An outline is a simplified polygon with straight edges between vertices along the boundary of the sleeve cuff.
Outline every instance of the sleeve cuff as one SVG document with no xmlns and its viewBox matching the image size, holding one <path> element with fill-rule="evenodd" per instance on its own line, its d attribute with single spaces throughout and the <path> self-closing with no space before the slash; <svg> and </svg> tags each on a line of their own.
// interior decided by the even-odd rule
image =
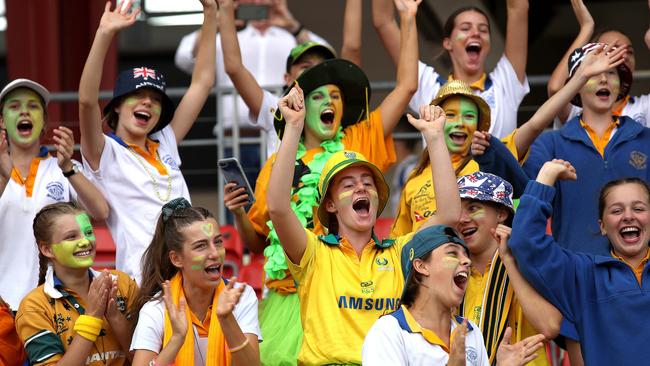
<svg viewBox="0 0 650 366">
<path fill-rule="evenodd" d="M 546 185 L 538 182 L 534 180 L 530 180 L 527 185 L 524 194 L 528 194 L 533 196 L 545 202 L 551 203 L 555 195 L 555 187 Z"/>
</svg>

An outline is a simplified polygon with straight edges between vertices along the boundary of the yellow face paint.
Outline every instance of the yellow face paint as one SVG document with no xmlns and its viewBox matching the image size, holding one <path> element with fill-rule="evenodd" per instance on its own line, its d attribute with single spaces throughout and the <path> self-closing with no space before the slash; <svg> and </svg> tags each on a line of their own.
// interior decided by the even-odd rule
<svg viewBox="0 0 650 366">
<path fill-rule="evenodd" d="M 90 242 L 85 236 L 80 239 L 74 240 L 67 240 L 52 244 L 52 249 L 58 262 L 67 267 L 72 268 L 87 268 L 93 265 L 94 258 L 93 254 L 84 255 L 80 257 L 74 255 L 86 252 L 91 252 L 92 247 Z"/>
<path fill-rule="evenodd" d="M 378 204 L 378 193 L 377 191 L 372 189 L 368 189 L 368 191 L 371 197 L 371 204 L 375 205 L 376 207 Z"/>
<path fill-rule="evenodd" d="M 484 218 L 486 213 L 485 210 L 486 209 L 481 208 L 468 214 L 469 217 L 474 220 Z"/>
<path fill-rule="evenodd" d="M 353 190 L 349 190 L 339 194 L 338 198 L 341 204 L 347 205 L 351 205 L 352 203 L 352 198 Z"/>
<path fill-rule="evenodd" d="M 205 255 L 201 255 L 192 258 L 192 263 L 193 263 L 191 267 L 192 270 L 203 270 L 205 267 L 205 263 L 206 257 Z"/>
<path fill-rule="evenodd" d="M 442 258 L 442 264 L 444 268 L 453 269 L 455 269 L 459 264 L 459 259 L 454 257 L 448 256 L 446 256 Z"/>
<path fill-rule="evenodd" d="M 206 223 L 201 226 L 201 229 L 205 235 L 206 234 L 210 239 L 214 234 L 214 225 L 211 223 Z"/>
<path fill-rule="evenodd" d="M 31 144 L 37 142 L 43 130 L 45 122 L 45 111 L 41 102 L 39 95 L 31 89 L 23 88 L 18 88 L 7 94 L 4 98 L 4 105 L 2 111 L 2 115 L 9 139 L 18 143 L 27 144 Z M 31 122 L 31 130 L 28 134 L 19 132 L 18 126 L 23 120 Z"/>
<path fill-rule="evenodd" d="M 456 95 L 443 100 L 442 107 L 446 115 L 446 121 L 444 127 L 444 133 L 445 141 L 450 152 L 457 154 L 466 154 L 469 150 L 473 134 L 477 129 L 479 115 L 478 111 L 478 107 L 474 101 L 467 97 Z"/>
</svg>

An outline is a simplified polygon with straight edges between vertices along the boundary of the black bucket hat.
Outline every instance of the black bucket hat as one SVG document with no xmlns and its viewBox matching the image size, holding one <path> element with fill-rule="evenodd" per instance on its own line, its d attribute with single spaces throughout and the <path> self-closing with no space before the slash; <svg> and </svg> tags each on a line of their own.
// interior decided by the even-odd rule
<svg viewBox="0 0 650 366">
<path fill-rule="evenodd" d="M 369 81 L 365 73 L 358 66 L 351 62 L 343 59 L 326 60 L 302 72 L 296 81 L 303 90 L 305 97 L 314 90 L 324 85 L 332 84 L 338 86 L 341 91 L 343 99 L 343 114 L 341 124 L 343 128 L 357 123 L 365 118 L 367 112 L 367 108 L 371 93 Z M 275 112 L 274 119 L 275 130 L 281 140 L 283 134 L 285 123 L 284 118 L 278 107 Z M 284 95 L 288 94 L 291 88 L 287 88 Z"/>
<path fill-rule="evenodd" d="M 146 67 L 138 67 L 122 71 L 118 76 L 113 93 L 113 97 L 103 109 L 104 115 L 107 115 L 117 104 L 122 98 L 136 91 L 141 88 L 148 88 L 158 92 L 161 96 L 161 114 L 158 123 L 150 133 L 158 132 L 170 123 L 174 115 L 175 109 L 175 105 L 165 92 L 166 88 L 164 77 L 161 73 L 154 69 Z"/>
</svg>

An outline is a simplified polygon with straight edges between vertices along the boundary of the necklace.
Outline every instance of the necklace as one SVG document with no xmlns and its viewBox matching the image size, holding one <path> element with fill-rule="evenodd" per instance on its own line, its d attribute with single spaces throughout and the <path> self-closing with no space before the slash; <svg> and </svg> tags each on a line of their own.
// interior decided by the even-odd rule
<svg viewBox="0 0 650 366">
<path fill-rule="evenodd" d="M 149 177 L 153 184 L 154 192 L 160 201 L 165 202 L 169 201 L 171 196 L 172 184 L 172 180 L 171 175 L 172 174 L 168 173 L 167 178 L 167 193 L 165 199 L 160 195 L 158 182 L 151 172 L 147 167 L 145 163 L 140 156 L 136 153 L 132 147 L 128 147 L 128 151 L 133 155 L 143 168 Z M 158 153 L 156 150 L 156 160 L 162 164 Z"/>
</svg>

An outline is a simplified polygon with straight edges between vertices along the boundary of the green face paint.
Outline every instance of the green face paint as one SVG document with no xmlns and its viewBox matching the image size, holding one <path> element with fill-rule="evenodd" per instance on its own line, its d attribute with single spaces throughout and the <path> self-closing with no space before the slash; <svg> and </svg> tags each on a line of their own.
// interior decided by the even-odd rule
<svg viewBox="0 0 650 366">
<path fill-rule="evenodd" d="M 478 106 L 469 98 L 456 95 L 448 98 L 443 102 L 442 107 L 446 114 L 446 121 L 444 126 L 445 140 L 447 146 L 450 153 L 459 154 L 468 154 L 473 134 L 476 131 L 478 122 Z"/>
<path fill-rule="evenodd" d="M 193 263 L 191 267 L 192 270 L 201 270 L 205 269 L 205 265 L 206 257 L 205 255 L 200 255 L 192 258 L 192 263 Z"/>
<path fill-rule="evenodd" d="M 37 93 L 30 89 L 23 88 L 19 88 L 8 93 L 4 100 L 4 106 L 2 111 L 2 115 L 9 138 L 14 142 L 30 145 L 38 141 L 44 126 L 44 118 L 45 112 L 40 98 Z M 22 121 L 26 121 L 31 122 L 31 130 L 27 129 L 22 131 L 17 128 Z"/>
<path fill-rule="evenodd" d="M 86 213 L 82 213 L 75 216 L 75 218 L 80 228 L 82 234 L 87 240 L 92 241 L 96 241 L 96 237 L 95 237 L 92 225 L 89 217 Z"/>
<path fill-rule="evenodd" d="M 442 258 L 442 266 L 445 268 L 451 269 L 455 269 L 459 264 L 459 259 L 454 257 L 448 256 L 446 256 Z"/>
<path fill-rule="evenodd" d="M 206 223 L 201 226 L 201 229 L 204 234 L 210 238 L 214 235 L 214 225 L 211 223 Z"/>
<path fill-rule="evenodd" d="M 92 266 L 94 259 L 94 254 L 92 250 L 91 242 L 85 237 L 76 240 L 64 241 L 58 243 L 52 244 L 52 249 L 57 260 L 61 264 L 67 267 L 74 268 L 87 268 Z M 82 256 L 79 256 L 80 253 L 88 253 Z M 76 252 L 78 256 L 74 256 Z"/>
<path fill-rule="evenodd" d="M 318 88 L 309 93 L 306 99 L 306 111 L 305 122 L 309 130 L 321 141 L 329 140 L 333 137 L 340 126 L 344 108 L 340 89 L 334 85 L 328 84 Z M 323 119 L 330 122 L 324 124 Z M 332 113 L 322 113 L 329 110 Z"/>
</svg>

